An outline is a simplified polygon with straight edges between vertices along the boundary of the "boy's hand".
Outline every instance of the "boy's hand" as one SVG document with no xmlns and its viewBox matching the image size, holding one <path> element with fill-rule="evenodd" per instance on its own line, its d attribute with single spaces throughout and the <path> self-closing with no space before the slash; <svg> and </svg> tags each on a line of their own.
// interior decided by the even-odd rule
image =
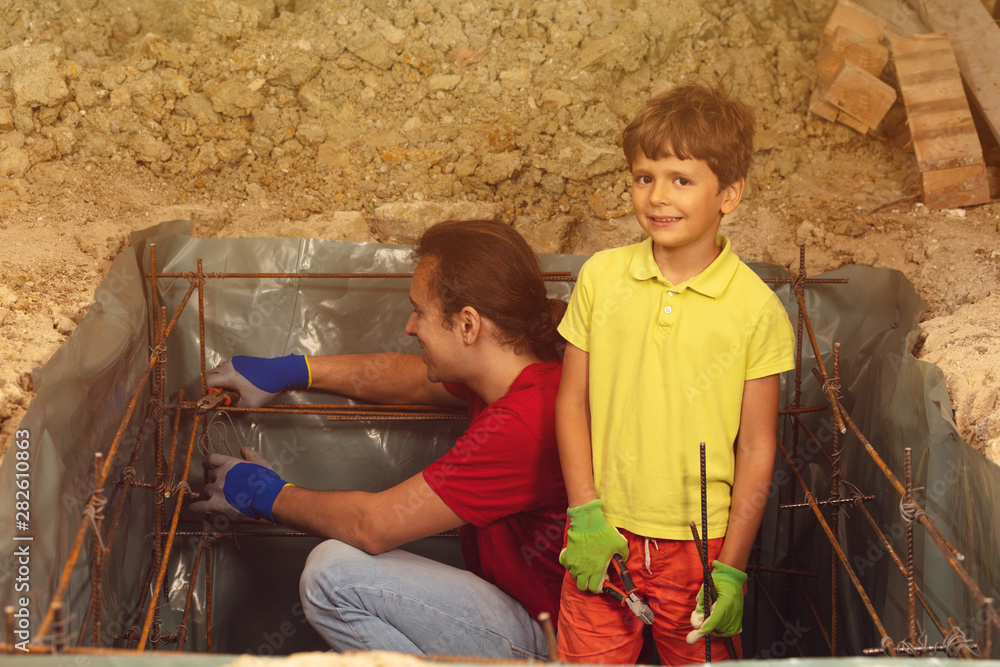
<svg viewBox="0 0 1000 667">
<path fill-rule="evenodd" d="M 560 553 L 559 562 L 566 568 L 576 581 L 579 590 L 588 590 L 593 593 L 601 593 L 609 564 L 614 555 L 618 553 L 627 559 L 628 553 L 627 541 L 617 529 L 607 523 L 604 516 L 600 499 L 595 499 L 581 506 L 569 508 L 570 527 L 567 533 L 567 545 Z"/>
<path fill-rule="evenodd" d="M 719 598 L 712 604 L 710 614 L 706 620 L 704 612 L 704 585 L 699 591 L 696 601 L 696 606 L 691 616 L 691 624 L 695 629 L 687 635 L 686 642 L 693 644 L 706 635 L 725 637 L 733 636 L 741 632 L 744 600 L 743 586 L 748 576 L 743 572 L 717 561 L 713 561 L 711 577 Z"/>
<path fill-rule="evenodd" d="M 240 399 L 236 406 L 256 408 L 270 403 L 280 392 L 290 389 L 307 389 L 311 383 L 311 372 L 307 357 L 303 355 L 290 355 L 274 358 L 266 358 L 238 355 L 206 373 L 206 383 L 208 387 L 220 387 L 236 390 L 240 395 Z"/>
</svg>

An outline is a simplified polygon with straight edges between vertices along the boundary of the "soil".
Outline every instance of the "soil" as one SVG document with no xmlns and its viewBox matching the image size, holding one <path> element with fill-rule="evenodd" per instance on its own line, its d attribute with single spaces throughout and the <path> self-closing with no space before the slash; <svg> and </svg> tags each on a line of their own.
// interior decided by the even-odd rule
<svg viewBox="0 0 1000 667">
<path fill-rule="evenodd" d="M 1000 336 L 996 327 L 1000 305 L 1000 201 L 960 210 L 931 210 L 919 203 L 920 179 L 899 102 L 880 127 L 865 136 L 807 113 L 820 32 L 833 0 L 673 0 L 667 16 L 653 0 L 592 0 L 586 3 L 528 0 L 105 0 L 0 0 L 0 441 L 7 443 L 32 396 L 31 370 L 44 363 L 83 318 L 112 259 L 128 245 L 128 232 L 168 219 L 192 219 L 195 236 L 289 236 L 396 242 L 411 242 L 423 227 L 445 217 L 493 216 L 517 227 L 540 252 L 586 253 L 639 239 L 640 231 L 631 214 L 625 163 L 619 148 L 622 127 L 651 95 L 683 80 L 724 81 L 759 114 L 755 162 L 744 202 L 722 225 L 741 257 L 797 268 L 800 244 L 805 244 L 810 275 L 854 263 L 903 271 L 928 304 L 921 358 L 942 366 L 965 440 L 1000 463 Z M 996 144 L 983 132 L 993 195 L 999 192 Z"/>
</svg>

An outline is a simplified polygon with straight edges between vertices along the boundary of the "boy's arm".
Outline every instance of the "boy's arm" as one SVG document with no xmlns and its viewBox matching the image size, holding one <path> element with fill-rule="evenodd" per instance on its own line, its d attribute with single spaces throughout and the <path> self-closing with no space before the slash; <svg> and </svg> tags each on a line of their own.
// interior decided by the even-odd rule
<svg viewBox="0 0 1000 667">
<path fill-rule="evenodd" d="M 556 403 L 556 426 L 559 455 L 570 507 L 577 507 L 596 499 L 593 471 L 590 428 L 589 387 L 589 353 L 567 342 L 563 363 L 562 375 Z"/>
<path fill-rule="evenodd" d="M 729 522 L 723 547 L 717 560 L 741 571 L 745 571 L 750 552 L 764 513 L 772 478 L 775 453 L 780 380 L 778 374 L 745 381 L 741 410 L 740 425 L 736 445 L 734 482 Z"/>
<path fill-rule="evenodd" d="M 686 639 L 692 644 L 704 635 L 731 636 L 741 631 L 743 612 L 743 585 L 747 578 L 745 571 L 754 540 L 767 502 L 776 448 L 776 435 L 780 381 L 778 374 L 745 381 L 741 410 L 740 425 L 736 443 L 735 469 L 730 516 L 724 543 L 716 561 L 712 565 L 712 577 L 718 596 L 708 619 L 704 616 L 703 591 L 699 592 L 691 619 L 694 629 Z"/>
<path fill-rule="evenodd" d="M 625 538 L 605 520 L 601 502 L 596 495 L 593 470 L 589 399 L 589 353 L 567 342 L 560 385 L 556 403 L 556 429 L 561 465 L 566 486 L 569 505 L 568 513 L 570 524 L 567 534 L 567 544 L 560 554 L 559 560 L 575 580 L 579 589 L 597 593 L 601 592 L 609 563 L 616 553 L 628 557 L 628 547 Z"/>
</svg>

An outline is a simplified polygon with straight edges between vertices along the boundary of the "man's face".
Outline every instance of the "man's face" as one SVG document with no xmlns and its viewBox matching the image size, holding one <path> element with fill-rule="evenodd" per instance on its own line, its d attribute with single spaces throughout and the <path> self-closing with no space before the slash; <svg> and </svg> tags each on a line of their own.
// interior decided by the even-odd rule
<svg viewBox="0 0 1000 667">
<path fill-rule="evenodd" d="M 445 324 L 438 296 L 431 289 L 430 282 L 435 270 L 434 262 L 425 260 L 419 263 L 415 269 L 410 291 L 410 300 L 413 305 L 413 310 L 405 328 L 406 333 L 417 338 L 419 346 L 424 350 L 423 359 L 426 366 L 428 379 L 433 382 L 460 381 L 461 376 L 458 372 L 460 355 L 464 347 L 458 325 L 449 327 Z"/>
</svg>

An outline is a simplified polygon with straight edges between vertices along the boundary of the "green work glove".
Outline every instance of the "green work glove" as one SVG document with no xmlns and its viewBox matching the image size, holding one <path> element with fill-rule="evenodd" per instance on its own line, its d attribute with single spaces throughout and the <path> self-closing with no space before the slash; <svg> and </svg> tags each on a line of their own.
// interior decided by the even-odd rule
<svg viewBox="0 0 1000 667">
<path fill-rule="evenodd" d="M 694 630 L 688 634 L 686 639 L 689 644 L 693 644 L 706 635 L 725 637 L 733 636 L 741 632 L 744 600 L 743 586 L 748 576 L 742 571 L 715 560 L 712 564 L 711 577 L 719 598 L 712 604 L 710 615 L 706 619 L 704 613 L 704 585 L 698 592 L 695 609 L 691 616 L 691 623 Z"/>
<path fill-rule="evenodd" d="M 614 555 L 618 553 L 627 559 L 628 553 L 627 541 L 617 529 L 606 522 L 602 509 L 601 499 L 595 499 L 581 506 L 569 508 L 567 512 L 570 520 L 566 547 L 560 552 L 559 561 L 575 579 L 579 590 L 588 590 L 593 593 L 601 593 L 609 564 Z"/>
</svg>

